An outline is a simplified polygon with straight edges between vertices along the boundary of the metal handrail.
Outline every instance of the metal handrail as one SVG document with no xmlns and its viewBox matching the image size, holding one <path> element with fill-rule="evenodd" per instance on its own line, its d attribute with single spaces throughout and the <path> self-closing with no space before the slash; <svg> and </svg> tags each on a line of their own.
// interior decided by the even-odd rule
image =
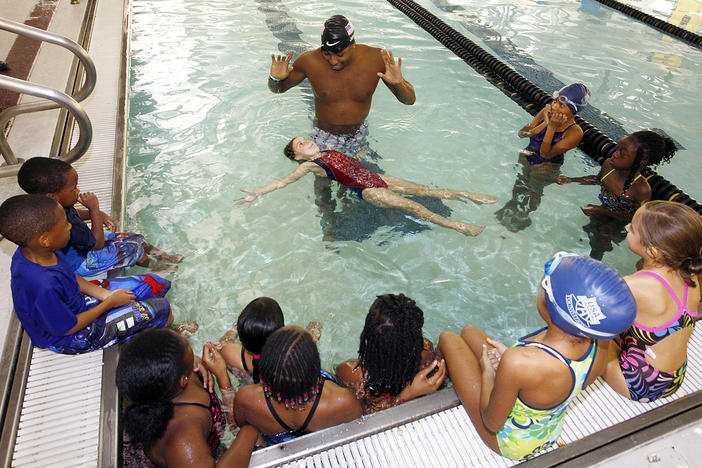
<svg viewBox="0 0 702 468">
<path fill-rule="evenodd" d="M 54 102 L 39 102 L 19 104 L 6 109 L 0 113 L 0 152 L 8 165 L 0 168 L 0 177 L 6 177 L 15 175 L 19 169 L 19 162 L 10 147 L 5 134 L 3 130 L 11 119 L 18 115 L 63 107 L 75 114 L 80 130 L 80 140 L 71 151 L 60 159 L 70 163 L 81 157 L 87 150 L 92 139 L 92 127 L 86 113 L 78 104 L 90 95 L 94 89 L 97 77 L 96 69 L 93 61 L 84 49 L 77 43 L 65 37 L 4 18 L 0 18 L 0 29 L 24 36 L 60 46 L 72 52 L 80 61 L 85 71 L 85 79 L 82 87 L 72 96 L 46 87 L 10 77 L 0 75 L 0 88 L 47 99 Z"/>
<path fill-rule="evenodd" d="M 77 101 L 70 96 L 54 89 L 6 76 L 0 76 L 0 87 L 14 92 L 23 93 L 53 101 L 53 103 L 42 103 L 34 104 L 34 110 L 27 107 L 19 109 L 19 113 L 23 113 L 60 107 L 66 107 L 74 116 L 79 126 L 79 140 L 73 148 L 61 159 L 67 162 L 71 163 L 81 157 L 87 150 L 92 140 L 92 125 L 87 114 Z M 15 159 L 15 162 L 8 162 L 7 166 L 0 167 L 0 177 L 7 177 L 16 175 L 21 165 Z M 0 143 L 10 149 L 3 132 L 0 132 Z M 0 123 L 6 124 L 8 120 L 2 120 L 3 111 L 0 115 Z M 0 147 L 6 157 L 5 148 Z M 35 109 L 40 105 L 42 109 Z"/>
</svg>

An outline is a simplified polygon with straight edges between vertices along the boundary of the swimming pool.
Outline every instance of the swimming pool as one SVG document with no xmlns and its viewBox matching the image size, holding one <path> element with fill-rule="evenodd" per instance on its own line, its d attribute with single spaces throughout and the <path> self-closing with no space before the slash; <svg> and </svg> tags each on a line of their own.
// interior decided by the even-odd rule
<svg viewBox="0 0 702 468">
<path fill-rule="evenodd" d="M 202 329 L 191 340 L 196 350 L 205 340 L 218 338 L 232 325 L 242 307 L 260 294 L 278 299 L 289 324 L 319 320 L 325 326 L 319 345 L 323 365 L 327 368 L 355 355 L 365 315 L 376 294 L 401 292 L 415 299 L 425 313 L 425 335 L 435 342 L 440 332 L 473 323 L 508 343 L 542 324 L 533 306 L 544 263 L 558 249 L 588 254 L 588 239 L 581 227 L 588 222 L 578 207 L 596 202 L 596 187 L 550 185 L 530 227 L 514 234 L 496 222 L 495 211 L 509 198 L 517 172 L 517 153 L 525 144 L 515 134 L 531 117 L 388 3 L 346 0 L 342 2 L 286 0 L 198 1 L 134 0 L 132 24 L 127 227 L 145 234 L 149 242 L 186 255 L 169 296 L 179 318 L 198 319 Z M 241 188 L 255 188 L 296 168 L 280 152 L 291 136 L 309 134 L 312 113 L 310 88 L 299 87 L 277 96 L 265 86 L 271 53 L 317 45 L 323 20 L 339 12 L 354 21 L 358 42 L 390 48 L 403 59 L 403 74 L 416 87 L 417 104 L 401 106 L 382 84 L 378 86 L 369 120 L 371 146 L 381 157 L 375 162 L 389 174 L 429 185 L 496 194 L 501 202 L 484 206 L 446 201 L 452 219 L 489 226 L 476 239 L 369 206 L 346 192 L 331 191 L 337 216 L 316 205 L 312 177 L 261 198 L 251 208 L 232 205 Z M 659 172 L 699 201 L 701 197 L 692 162 L 700 147 L 700 110 L 699 75 L 702 53 L 685 44 L 660 39 L 662 34 L 615 12 L 578 2 L 465 2 L 454 2 L 481 18 L 481 24 L 509 39 L 524 55 L 549 70 L 560 82 L 583 81 L 593 90 L 591 103 L 631 132 L 646 127 L 660 127 L 687 148 Z M 593 163 L 577 149 L 569 153 L 562 173 L 576 175 L 597 172 Z M 624 273 L 632 272 L 636 258 L 623 243 L 604 259 Z M 443 11 L 438 0 L 423 5 L 464 33 L 466 17 Z M 659 53 L 682 58 L 679 67 L 660 63 L 653 58 Z M 478 43 L 490 42 L 466 33 Z M 577 44 L 578 58 L 569 44 Z"/>
</svg>

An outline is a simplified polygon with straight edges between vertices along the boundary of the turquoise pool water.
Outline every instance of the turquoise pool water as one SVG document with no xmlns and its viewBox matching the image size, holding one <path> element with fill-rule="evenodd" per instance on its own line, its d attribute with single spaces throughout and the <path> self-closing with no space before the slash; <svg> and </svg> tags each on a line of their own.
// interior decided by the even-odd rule
<svg viewBox="0 0 702 468">
<path fill-rule="evenodd" d="M 319 320 L 324 326 L 319 346 L 323 365 L 328 368 L 356 354 L 364 317 L 376 294 L 401 292 L 415 299 L 425 312 L 425 335 L 435 341 L 442 330 L 457 330 L 472 322 L 507 343 L 542 324 L 533 306 L 544 263 L 559 249 L 588 254 L 590 248 L 582 226 L 588 222 L 578 207 L 598 201 L 595 187 L 549 185 L 529 228 L 513 233 L 495 221 L 495 211 L 509 198 L 518 171 L 517 153 L 526 143 L 515 134 L 531 117 L 388 3 L 347 0 L 335 2 L 312 0 L 255 1 L 134 0 L 132 23 L 127 227 L 145 234 L 150 242 L 186 256 L 169 294 L 178 318 L 197 319 L 202 328 L 191 340 L 195 348 L 224 334 L 250 299 L 266 294 L 279 300 L 289 324 Z M 323 20 L 335 13 L 345 14 L 355 23 L 357 41 L 390 49 L 403 59 L 403 73 L 416 87 L 417 103 L 413 106 L 400 105 L 382 83 L 376 92 L 369 121 L 371 147 L 381 156 L 375 162 L 391 175 L 435 186 L 492 193 L 501 198 L 499 204 L 482 206 L 451 201 L 443 204 L 451 219 L 488 225 L 477 239 L 366 205 L 346 192 L 332 191 L 335 216 L 316 204 L 312 176 L 261 198 L 251 208 L 232 204 L 242 188 L 255 188 L 296 168 L 280 152 L 291 136 L 308 134 L 313 114 L 309 87 L 299 87 L 277 96 L 265 87 L 271 53 L 317 45 Z M 476 21 L 510 41 L 523 59 L 530 58 L 563 82 L 582 81 L 593 90 L 592 104 L 630 132 L 649 126 L 661 128 L 688 149 L 658 171 L 698 200 L 701 95 L 698 91 L 702 53 L 627 18 L 580 2 L 455 2 L 473 15 L 445 12 L 441 3 L 425 1 L 423 5 L 480 44 L 491 42 L 466 30 L 465 21 Z M 569 153 L 562 171 L 570 176 L 597 172 L 594 164 L 577 149 Z M 624 273 L 632 272 L 636 258 L 623 243 L 603 258 Z M 658 60 L 658 53 L 681 60 Z"/>
</svg>

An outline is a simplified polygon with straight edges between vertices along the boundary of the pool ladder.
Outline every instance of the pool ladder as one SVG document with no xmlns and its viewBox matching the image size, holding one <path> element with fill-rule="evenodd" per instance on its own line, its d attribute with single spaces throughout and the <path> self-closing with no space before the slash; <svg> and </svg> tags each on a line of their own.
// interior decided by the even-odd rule
<svg viewBox="0 0 702 468">
<path fill-rule="evenodd" d="M 8 76 L 0 75 L 0 88 L 13 92 L 26 94 L 44 99 L 51 102 L 42 101 L 18 104 L 7 108 L 0 113 L 0 128 L 5 129 L 10 120 L 19 115 L 49 110 L 63 107 L 74 118 L 79 128 L 79 139 L 73 148 L 60 158 L 68 163 L 74 162 L 86 153 L 91 143 L 93 135 L 92 126 L 88 115 L 79 103 L 88 97 L 95 87 L 97 75 L 94 63 L 83 47 L 66 37 L 13 21 L 0 17 L 0 29 L 44 42 L 61 46 L 74 54 L 81 64 L 81 72 L 86 76 L 81 88 L 71 95 L 62 92 L 55 89 Z M 16 157 L 7 140 L 4 129 L 0 133 L 0 151 L 5 161 L 0 170 L 0 177 L 9 177 L 17 174 L 23 160 Z"/>
</svg>

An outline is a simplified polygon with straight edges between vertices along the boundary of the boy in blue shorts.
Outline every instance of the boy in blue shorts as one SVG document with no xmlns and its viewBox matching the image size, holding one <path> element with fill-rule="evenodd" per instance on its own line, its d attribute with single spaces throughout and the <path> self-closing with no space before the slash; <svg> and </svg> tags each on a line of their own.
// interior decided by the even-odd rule
<svg viewBox="0 0 702 468">
<path fill-rule="evenodd" d="M 25 162 L 18 173 L 18 184 L 26 193 L 45 195 L 55 200 L 65 209 L 66 217 L 71 225 L 70 240 L 62 250 L 70 269 L 81 276 L 95 276 L 113 269 L 128 268 L 136 264 L 160 272 L 172 272 L 177 270 L 176 264 L 184 258 L 180 255 L 169 255 L 145 242 L 141 234 L 117 232 L 115 223 L 109 216 L 100 210 L 98 198 L 91 192 L 80 193 L 78 186 L 78 174 L 68 163 L 54 158 L 34 157 Z M 79 211 L 74 206 L 78 201 L 88 209 Z M 111 232 L 103 232 L 103 225 L 109 228 Z M 91 220 L 90 228 L 85 222 L 86 218 Z"/>
<path fill-rule="evenodd" d="M 109 288 L 127 285 L 131 289 L 107 289 L 87 281 L 71 271 L 60 249 L 66 246 L 70 237 L 71 224 L 67 221 L 64 209 L 53 199 L 41 194 L 13 196 L 0 205 L 0 234 L 19 246 L 12 257 L 11 272 L 11 287 L 15 312 L 35 346 L 66 354 L 79 354 L 99 349 L 127 340 L 141 329 L 162 327 L 170 324 L 172 320 L 169 302 L 164 297 L 171 283 L 155 275 L 138 276 L 110 279 Z"/>
</svg>

